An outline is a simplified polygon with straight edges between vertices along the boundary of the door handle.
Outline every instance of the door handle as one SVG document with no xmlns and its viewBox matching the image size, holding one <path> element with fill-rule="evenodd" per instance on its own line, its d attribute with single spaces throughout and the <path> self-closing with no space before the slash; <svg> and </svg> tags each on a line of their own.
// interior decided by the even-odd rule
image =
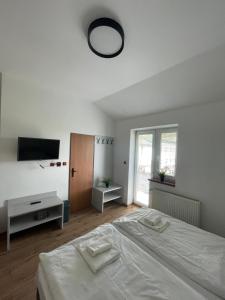
<svg viewBox="0 0 225 300">
<path fill-rule="evenodd" d="M 72 168 L 71 172 L 71 176 L 74 177 L 74 173 L 78 172 L 73 168 Z"/>
</svg>

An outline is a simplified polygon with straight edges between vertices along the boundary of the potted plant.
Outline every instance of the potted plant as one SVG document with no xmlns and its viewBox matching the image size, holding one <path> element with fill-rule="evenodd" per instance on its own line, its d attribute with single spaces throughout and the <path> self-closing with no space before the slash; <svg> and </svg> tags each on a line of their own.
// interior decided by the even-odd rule
<svg viewBox="0 0 225 300">
<path fill-rule="evenodd" d="M 165 169 L 161 169 L 159 173 L 160 181 L 163 182 L 164 182 L 166 173 L 166 170 Z"/>
<path fill-rule="evenodd" d="M 109 187 L 111 183 L 111 179 L 109 178 L 105 178 L 102 182 L 104 183 L 106 188 L 110 188 Z"/>
</svg>

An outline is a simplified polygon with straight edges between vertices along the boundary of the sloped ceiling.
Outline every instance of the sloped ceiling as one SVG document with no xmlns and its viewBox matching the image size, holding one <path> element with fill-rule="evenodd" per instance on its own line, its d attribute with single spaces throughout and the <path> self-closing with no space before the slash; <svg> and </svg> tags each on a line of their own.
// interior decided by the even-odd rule
<svg viewBox="0 0 225 300">
<path fill-rule="evenodd" d="M 35 82 L 50 89 L 69 94 L 81 100 L 95 102 L 115 118 L 134 115 L 133 109 L 129 112 L 122 109 L 123 115 L 113 109 L 112 103 L 127 106 L 118 92 L 124 93 L 127 88 L 147 79 L 154 81 L 156 77 L 171 68 L 198 55 L 225 43 L 225 1 L 221 0 L 104 0 L 9 0 L 0 2 L 0 71 Z M 121 23 L 125 32 L 125 48 L 121 55 L 113 59 L 103 59 L 93 54 L 88 48 L 86 34 L 89 23 L 97 17 L 112 17 Z M 141 106 L 142 97 L 132 99 Z M 155 103 L 150 103 L 148 110 L 153 107 Z M 160 109 L 155 106 L 154 110 Z M 95 101 L 105 98 L 99 102 Z"/>
<path fill-rule="evenodd" d="M 121 119 L 173 109 L 192 105 L 217 101 L 225 101 L 225 45 L 224 45 L 179 64 L 145 80 L 121 91 L 103 99 L 97 102 L 98 106 L 115 119 Z"/>
</svg>

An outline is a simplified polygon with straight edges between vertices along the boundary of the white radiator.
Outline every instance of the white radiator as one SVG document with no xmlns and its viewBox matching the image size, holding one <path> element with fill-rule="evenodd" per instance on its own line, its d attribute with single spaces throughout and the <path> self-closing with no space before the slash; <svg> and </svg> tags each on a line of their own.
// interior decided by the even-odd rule
<svg viewBox="0 0 225 300">
<path fill-rule="evenodd" d="M 155 189 L 151 191 L 151 207 L 171 216 L 186 222 L 188 223 L 199 227 L 200 225 L 200 201 L 195 200 L 174 194 Z"/>
</svg>

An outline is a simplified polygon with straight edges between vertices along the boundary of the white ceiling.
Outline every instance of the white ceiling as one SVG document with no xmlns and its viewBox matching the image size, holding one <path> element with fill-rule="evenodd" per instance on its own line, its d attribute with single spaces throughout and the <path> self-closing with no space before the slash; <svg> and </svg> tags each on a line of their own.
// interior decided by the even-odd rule
<svg viewBox="0 0 225 300">
<path fill-rule="evenodd" d="M 164 111 L 192 105 L 196 104 L 207 103 L 215 101 L 225 101 L 225 45 L 187 60 L 143 81 L 105 98 L 97 102 L 98 106 L 115 119 L 122 119 L 136 116 Z"/>
<path fill-rule="evenodd" d="M 95 101 L 106 98 L 97 103 L 109 113 L 116 117 L 130 116 L 134 114 L 134 109 L 129 112 L 124 110 L 122 114 L 113 109 L 113 103 L 127 106 L 119 96 L 117 92 L 151 77 L 155 78 L 158 74 L 199 54 L 225 43 L 225 0 L 219 0 L 85 0 L 0 0 L 0 71 L 12 74 L 35 82 L 47 88 L 69 93 L 82 100 Z M 86 34 L 89 23 L 97 17 L 112 17 L 121 23 L 125 32 L 125 48 L 121 55 L 113 59 L 104 59 L 96 56 L 88 48 Z M 148 110 L 150 113 L 153 100 L 149 98 Z M 142 99 L 134 99 L 140 106 Z M 107 97 L 115 93 L 115 97 Z M 159 107 L 154 110 L 164 109 Z"/>
</svg>

